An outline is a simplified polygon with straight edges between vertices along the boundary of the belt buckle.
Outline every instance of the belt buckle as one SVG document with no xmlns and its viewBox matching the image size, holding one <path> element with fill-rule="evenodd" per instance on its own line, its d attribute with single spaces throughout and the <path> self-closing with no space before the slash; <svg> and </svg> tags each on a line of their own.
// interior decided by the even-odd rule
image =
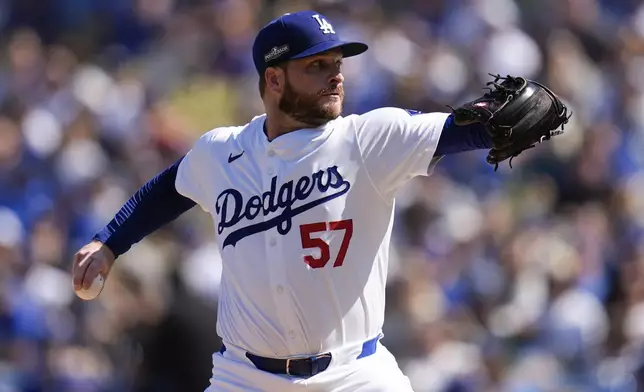
<svg viewBox="0 0 644 392">
<path fill-rule="evenodd" d="M 290 372 L 290 366 L 291 358 L 287 358 L 286 361 L 286 374 L 290 376 L 291 375 Z"/>
<path fill-rule="evenodd" d="M 303 358 L 294 358 L 295 360 L 306 361 L 309 366 L 309 375 L 307 376 L 312 376 L 318 373 L 318 366 L 317 362 L 323 358 L 331 358 L 331 353 L 325 353 L 317 355 Z M 290 376 L 291 375 L 290 370 L 291 360 L 292 362 L 293 358 L 286 358 L 286 374 Z"/>
</svg>

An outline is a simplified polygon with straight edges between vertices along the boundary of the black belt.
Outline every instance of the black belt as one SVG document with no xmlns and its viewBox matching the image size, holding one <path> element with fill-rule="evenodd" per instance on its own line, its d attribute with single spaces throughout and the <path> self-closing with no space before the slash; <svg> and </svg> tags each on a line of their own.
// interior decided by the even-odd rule
<svg viewBox="0 0 644 392">
<path fill-rule="evenodd" d="M 300 377 L 311 377 L 327 369 L 330 364 L 332 357 L 331 353 L 325 353 L 303 358 L 295 358 L 281 359 L 262 357 L 247 352 L 246 357 L 260 370 L 275 374 L 285 374 Z M 364 343 L 360 354 L 357 358 L 362 358 L 371 355 L 376 352 L 377 343 L 382 336 L 379 336 Z M 227 350 L 223 343 L 219 352 L 222 354 Z"/>
</svg>

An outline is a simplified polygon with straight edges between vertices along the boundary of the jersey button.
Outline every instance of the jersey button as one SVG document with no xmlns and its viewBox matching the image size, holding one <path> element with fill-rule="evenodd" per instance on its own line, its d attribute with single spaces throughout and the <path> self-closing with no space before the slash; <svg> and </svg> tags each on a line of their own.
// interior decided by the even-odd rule
<svg viewBox="0 0 644 392">
<path fill-rule="evenodd" d="M 275 238 L 271 238 L 269 241 L 269 245 L 272 247 L 276 245 L 276 241 L 277 242 Z"/>
<path fill-rule="evenodd" d="M 267 172 L 269 175 L 273 175 L 274 171 L 272 167 L 269 167 L 267 171 Z"/>
<path fill-rule="evenodd" d="M 274 150 L 269 150 L 268 152 L 268 156 L 273 157 L 275 154 Z"/>
<path fill-rule="evenodd" d="M 283 287 L 282 285 L 278 285 L 276 290 L 278 294 L 282 294 L 283 292 Z"/>
<path fill-rule="evenodd" d="M 295 339 L 296 335 L 296 333 L 292 330 L 290 331 L 289 332 L 289 336 L 291 339 Z"/>
</svg>

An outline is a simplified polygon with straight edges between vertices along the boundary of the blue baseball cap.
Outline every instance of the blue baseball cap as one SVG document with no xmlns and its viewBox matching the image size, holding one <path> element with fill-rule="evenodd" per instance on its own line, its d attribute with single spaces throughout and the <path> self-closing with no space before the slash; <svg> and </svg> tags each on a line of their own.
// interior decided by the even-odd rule
<svg viewBox="0 0 644 392">
<path fill-rule="evenodd" d="M 327 18 L 316 12 L 308 10 L 292 13 L 287 13 L 272 21 L 262 28 L 256 37 L 253 47 L 253 60 L 258 73 L 262 75 L 267 68 L 282 61 L 307 57 L 340 47 L 344 57 L 356 56 L 366 51 L 368 47 L 365 43 L 342 41 Z"/>
</svg>

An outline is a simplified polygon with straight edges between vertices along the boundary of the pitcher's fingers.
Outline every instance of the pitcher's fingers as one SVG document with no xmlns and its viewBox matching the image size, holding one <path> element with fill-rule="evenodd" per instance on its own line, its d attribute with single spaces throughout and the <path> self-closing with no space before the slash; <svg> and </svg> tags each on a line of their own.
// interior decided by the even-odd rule
<svg viewBox="0 0 644 392">
<path fill-rule="evenodd" d="M 100 272 L 104 270 L 103 266 L 105 263 L 93 258 L 88 265 L 82 280 L 82 288 L 86 290 L 90 288 L 94 280 Z"/>
<path fill-rule="evenodd" d="M 87 256 L 88 252 L 84 251 L 80 250 L 82 251 L 77 252 L 74 257 L 73 264 L 75 266 L 80 263 L 81 260 Z"/>
<path fill-rule="evenodd" d="M 92 256 L 88 255 L 78 263 L 74 263 L 73 270 L 73 285 L 75 290 L 79 290 L 82 286 L 83 278 L 89 265 L 91 264 Z"/>
</svg>

